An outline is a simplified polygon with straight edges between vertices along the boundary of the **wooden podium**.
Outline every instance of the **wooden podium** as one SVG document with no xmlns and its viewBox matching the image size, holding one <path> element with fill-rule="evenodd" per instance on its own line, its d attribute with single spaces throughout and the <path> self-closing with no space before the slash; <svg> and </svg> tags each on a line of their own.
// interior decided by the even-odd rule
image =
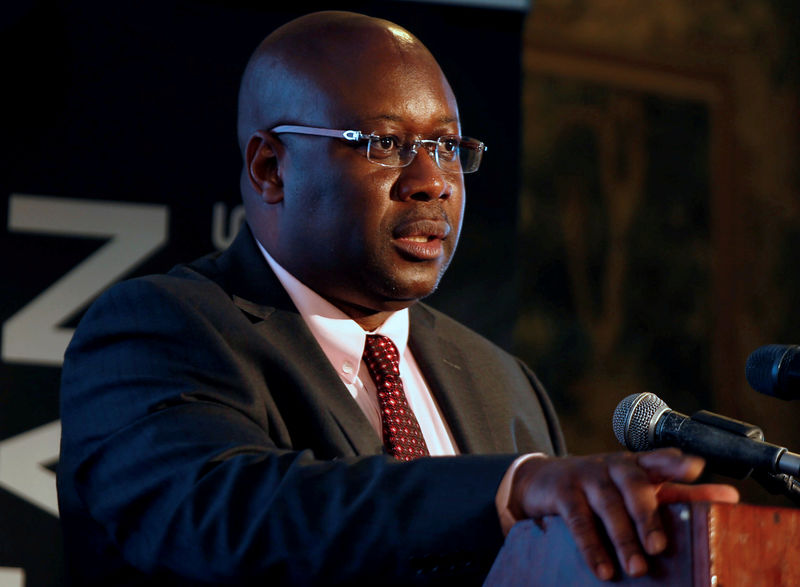
<svg viewBox="0 0 800 587">
<path fill-rule="evenodd" d="M 616 578 L 611 583 L 599 581 L 588 568 L 561 519 L 557 517 L 545 518 L 541 528 L 529 520 L 518 523 L 511 530 L 486 580 L 484 587 L 543 586 L 631 585 L 637 587 L 655 586 L 754 587 L 800 586 L 800 510 L 739 504 L 692 503 L 671 505 L 664 508 L 663 516 L 665 527 L 670 538 L 668 550 L 663 554 L 649 559 L 650 572 L 646 577 L 628 578 L 618 570 Z"/>
</svg>

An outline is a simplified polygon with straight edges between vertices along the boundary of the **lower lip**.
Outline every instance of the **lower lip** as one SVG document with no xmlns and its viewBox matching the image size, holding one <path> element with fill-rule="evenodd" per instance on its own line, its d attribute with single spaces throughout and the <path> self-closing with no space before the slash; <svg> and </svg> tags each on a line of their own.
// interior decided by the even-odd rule
<svg viewBox="0 0 800 587">
<path fill-rule="evenodd" d="M 434 239 L 424 242 L 414 241 L 401 238 L 395 240 L 395 244 L 399 250 L 408 256 L 418 260 L 433 260 L 439 258 L 443 253 L 442 239 Z"/>
</svg>

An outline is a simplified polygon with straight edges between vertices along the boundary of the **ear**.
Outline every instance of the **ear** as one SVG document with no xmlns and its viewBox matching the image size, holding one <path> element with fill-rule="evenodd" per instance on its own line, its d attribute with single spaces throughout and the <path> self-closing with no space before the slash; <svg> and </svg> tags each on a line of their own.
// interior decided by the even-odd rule
<svg viewBox="0 0 800 587">
<path fill-rule="evenodd" d="M 260 194 L 263 201 L 269 204 L 274 204 L 283 200 L 283 184 L 279 170 L 278 152 L 280 148 L 280 142 L 267 131 L 259 130 L 253 134 L 246 145 L 245 154 L 245 162 L 250 183 L 256 192 Z"/>
</svg>

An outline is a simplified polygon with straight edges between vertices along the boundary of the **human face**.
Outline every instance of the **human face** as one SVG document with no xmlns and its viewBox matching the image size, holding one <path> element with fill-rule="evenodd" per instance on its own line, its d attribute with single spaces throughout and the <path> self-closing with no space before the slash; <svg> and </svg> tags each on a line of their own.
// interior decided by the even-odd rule
<svg viewBox="0 0 800 587">
<path fill-rule="evenodd" d="M 283 198 L 278 226 L 276 258 L 289 272 L 351 315 L 396 310 L 430 294 L 436 287 L 456 248 L 463 214 L 464 198 L 463 176 L 440 170 L 427 150 L 422 147 L 409 167 L 387 168 L 367 161 L 363 147 L 355 148 L 337 139 L 295 135 L 280 135 L 285 148 L 279 169 L 283 183 Z M 417 138 L 433 139 L 446 134 L 459 134 L 458 111 L 452 91 L 434 61 L 426 54 L 361 61 L 342 87 L 322 93 L 320 104 L 330 127 L 355 129 L 377 134 L 394 134 L 404 141 Z M 298 120 L 289 122 L 303 124 L 317 121 Z"/>
</svg>

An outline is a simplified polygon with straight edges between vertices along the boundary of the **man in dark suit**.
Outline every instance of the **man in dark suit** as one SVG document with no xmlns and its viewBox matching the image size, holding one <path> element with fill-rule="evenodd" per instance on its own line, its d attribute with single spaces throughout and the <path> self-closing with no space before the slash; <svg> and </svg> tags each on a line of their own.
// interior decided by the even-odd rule
<svg viewBox="0 0 800 587">
<path fill-rule="evenodd" d="M 519 518 L 563 515 L 587 561 L 602 579 L 611 577 L 615 555 L 627 574 L 645 573 L 644 552 L 659 553 L 666 546 L 656 508 L 663 499 L 736 498 L 732 488 L 668 483 L 695 479 L 703 462 L 675 451 L 563 459 L 563 441 L 549 401 L 534 375 L 520 361 L 418 300 L 434 291 L 456 248 L 464 205 L 463 173 L 477 169 L 484 149 L 480 141 L 461 137 L 456 99 L 432 55 L 410 33 L 391 23 L 348 13 L 318 13 L 293 21 L 264 39 L 247 66 L 240 95 L 239 134 L 244 160 L 241 188 L 248 221 L 229 250 L 169 272 L 116 285 L 97 301 L 83 319 L 65 356 L 62 391 L 62 452 L 59 468 L 59 497 L 71 575 L 79 585 L 265 584 L 481 582 L 502 541 L 502 531 Z M 603 532 L 611 538 L 612 552 L 603 547 Z"/>
</svg>

